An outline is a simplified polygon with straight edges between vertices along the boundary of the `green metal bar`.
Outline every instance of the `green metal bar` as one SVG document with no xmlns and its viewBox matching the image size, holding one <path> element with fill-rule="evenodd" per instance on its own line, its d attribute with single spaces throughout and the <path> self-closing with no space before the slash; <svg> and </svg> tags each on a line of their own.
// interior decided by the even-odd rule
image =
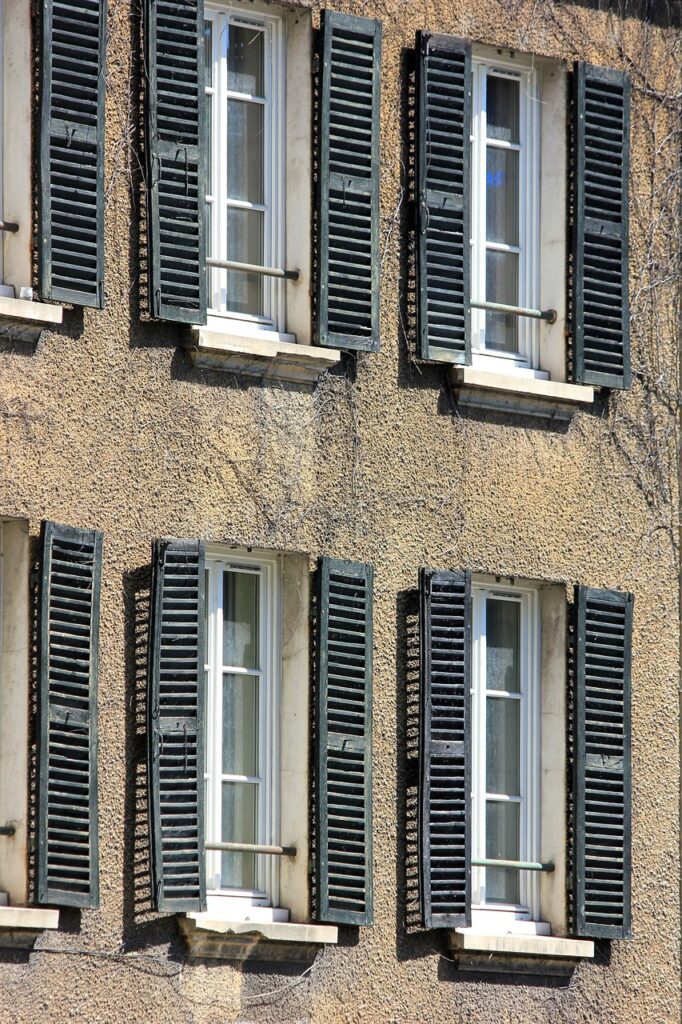
<svg viewBox="0 0 682 1024">
<path fill-rule="evenodd" d="M 297 852 L 296 847 L 286 846 L 275 846 L 234 842 L 205 842 L 204 847 L 208 850 L 216 850 L 224 852 L 248 852 L 252 853 L 279 856 L 295 857 Z"/>
<path fill-rule="evenodd" d="M 264 266 L 245 263 L 229 260 L 220 260 L 212 258 L 207 258 L 205 262 L 206 266 L 220 269 L 257 274 L 263 276 L 269 276 L 277 278 L 283 278 L 287 280 L 298 280 L 300 275 L 298 270 L 289 270 Z"/>
<path fill-rule="evenodd" d="M 0 836 L 14 836 L 16 831 L 14 825 L 6 825 L 4 826 L 0 826 Z"/>
<path fill-rule="evenodd" d="M 4 221 L 0 220 L 0 231 L 5 231 L 10 233 L 14 233 L 18 232 L 19 228 L 18 224 L 14 222 Z"/>
<path fill-rule="evenodd" d="M 538 862 L 492 859 L 481 858 L 481 859 L 472 858 L 471 862 L 472 866 L 483 867 L 511 868 L 513 869 L 544 872 L 552 872 L 556 869 L 553 862 L 544 863 Z"/>
<path fill-rule="evenodd" d="M 471 300 L 469 305 L 474 308 L 532 318 L 542 320 L 551 324 L 555 323 L 557 319 L 557 313 L 555 309 L 542 310 L 525 307 L 520 307 L 498 303 L 490 302 L 480 302 Z"/>
</svg>

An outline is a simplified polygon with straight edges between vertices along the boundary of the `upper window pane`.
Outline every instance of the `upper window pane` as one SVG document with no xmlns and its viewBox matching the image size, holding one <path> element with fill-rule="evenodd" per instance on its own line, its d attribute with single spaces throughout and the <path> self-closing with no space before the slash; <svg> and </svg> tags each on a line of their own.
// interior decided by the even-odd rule
<svg viewBox="0 0 682 1024">
<path fill-rule="evenodd" d="M 487 132 L 488 138 L 513 143 L 519 143 L 519 82 L 511 79 L 490 74 L 487 77 Z"/>
<path fill-rule="evenodd" d="M 486 689 L 520 692 L 520 605 L 516 602 L 489 598 L 486 603 Z"/>
<path fill-rule="evenodd" d="M 228 90 L 261 97 L 264 91 L 263 56 L 263 32 L 259 29 L 230 25 L 228 29 L 227 54 L 227 66 L 228 70 L 227 83 Z"/>
<path fill-rule="evenodd" d="M 225 666 L 249 669 L 259 669 L 259 605 L 260 577 L 256 574 L 231 571 L 226 571 L 224 575 L 223 612 L 223 657 Z"/>
<path fill-rule="evenodd" d="M 264 164 L 263 105 L 241 100 L 228 100 L 227 109 L 227 197 L 261 205 L 264 200 L 264 184 L 263 180 Z"/>
</svg>

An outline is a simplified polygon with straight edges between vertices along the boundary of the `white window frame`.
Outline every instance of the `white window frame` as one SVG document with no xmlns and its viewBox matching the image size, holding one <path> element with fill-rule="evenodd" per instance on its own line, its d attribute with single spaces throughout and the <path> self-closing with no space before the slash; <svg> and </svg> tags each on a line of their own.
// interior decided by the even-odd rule
<svg viewBox="0 0 682 1024">
<path fill-rule="evenodd" d="M 271 128 L 266 133 L 264 152 L 264 203 L 265 211 L 263 265 L 283 268 L 285 264 L 286 200 L 285 158 L 286 154 L 285 114 L 286 108 L 286 26 L 282 16 L 264 12 L 251 4 L 244 6 L 207 5 L 204 17 L 213 24 L 212 40 L 213 44 L 214 84 L 206 87 L 206 94 L 212 96 L 212 115 L 210 121 L 212 164 L 210 175 L 212 191 L 207 194 L 209 228 L 207 240 L 208 257 L 224 260 L 228 258 L 226 218 L 227 200 L 227 156 L 226 103 L 229 98 L 244 98 L 247 94 L 227 92 L 227 56 L 220 50 L 221 27 L 231 24 L 260 29 L 264 34 L 264 126 Z M 285 312 L 284 280 L 263 276 L 264 317 L 230 311 L 225 308 L 225 270 L 208 267 L 208 327 L 238 330 L 240 334 L 258 337 L 277 335 L 284 330 Z M 248 209 L 252 204 L 230 200 L 230 206 Z"/>
<path fill-rule="evenodd" d="M 471 296 L 474 301 L 486 301 L 486 249 L 519 251 L 519 286 L 518 305 L 539 309 L 540 282 L 540 110 L 538 76 L 531 61 L 501 59 L 493 61 L 473 56 L 472 129 Z M 486 153 L 488 145 L 519 150 L 519 247 L 510 247 L 495 243 L 486 243 Z M 536 377 L 548 377 L 547 373 L 538 370 L 540 363 L 540 323 L 528 317 L 518 317 L 518 353 L 507 353 L 485 349 L 485 333 L 486 311 L 471 307 L 472 365 L 503 373 L 514 373 Z M 519 80 L 519 145 L 487 139 L 486 86 L 488 74 Z"/>
<path fill-rule="evenodd" d="M 520 788 L 522 797 L 520 819 L 520 860 L 539 861 L 541 845 L 540 818 L 541 746 L 540 723 L 540 603 L 537 589 L 517 584 L 478 582 L 474 580 L 472 586 L 473 614 L 472 673 L 472 859 L 486 858 L 485 828 L 486 816 L 486 693 L 500 695 L 500 691 L 486 691 L 486 638 L 485 617 L 486 601 L 489 597 L 517 602 L 521 608 L 520 651 L 520 699 L 522 709 L 520 719 Z M 505 918 L 511 922 L 538 921 L 540 908 L 540 881 L 537 872 L 519 871 L 520 885 L 520 904 L 485 903 L 485 868 L 472 865 L 472 916 L 475 924 Z"/>
<path fill-rule="evenodd" d="M 255 555 L 209 549 L 206 556 L 207 592 L 206 733 L 205 808 L 205 834 L 207 842 L 221 842 L 221 795 L 222 773 L 222 673 L 258 675 L 260 680 L 259 695 L 259 764 L 260 792 L 257 844 L 278 845 L 280 824 L 280 768 L 281 562 L 277 556 Z M 223 571 L 259 572 L 261 581 L 259 615 L 259 672 L 222 665 L 223 620 L 222 593 Z M 210 903 L 219 898 L 220 906 L 234 914 L 250 907 L 277 907 L 279 900 L 279 857 L 270 855 L 256 855 L 257 888 L 253 890 L 214 888 L 213 881 L 220 874 L 221 852 L 206 850 L 207 895 Z"/>
</svg>

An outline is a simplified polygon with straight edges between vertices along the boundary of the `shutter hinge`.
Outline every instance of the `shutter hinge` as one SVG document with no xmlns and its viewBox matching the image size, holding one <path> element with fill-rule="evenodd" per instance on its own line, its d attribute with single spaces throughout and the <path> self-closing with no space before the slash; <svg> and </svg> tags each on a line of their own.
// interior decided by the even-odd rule
<svg viewBox="0 0 682 1024">
<path fill-rule="evenodd" d="M 313 75 L 319 74 L 320 66 L 320 58 L 318 53 L 315 53 L 312 58 L 311 68 Z"/>
</svg>

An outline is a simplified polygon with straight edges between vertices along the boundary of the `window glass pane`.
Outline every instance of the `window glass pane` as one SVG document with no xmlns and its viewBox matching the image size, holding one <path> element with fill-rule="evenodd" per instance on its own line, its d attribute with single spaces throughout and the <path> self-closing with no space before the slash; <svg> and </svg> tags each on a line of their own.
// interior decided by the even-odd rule
<svg viewBox="0 0 682 1024">
<path fill-rule="evenodd" d="M 486 792 L 514 796 L 520 795 L 520 701 L 512 698 L 496 697 L 488 697 L 487 701 L 486 722 Z"/>
<path fill-rule="evenodd" d="M 487 250 L 486 256 L 486 301 L 514 305 L 518 305 L 518 254 Z M 486 312 L 485 348 L 497 351 L 518 352 L 517 330 L 517 318 L 511 314 Z"/>
<path fill-rule="evenodd" d="M 227 259 L 263 266 L 263 213 L 259 211 L 227 208 Z M 258 316 L 263 315 L 263 276 L 246 272 L 229 271 L 225 274 L 226 282 L 226 309 L 236 312 Z"/>
<path fill-rule="evenodd" d="M 263 64 L 264 34 L 261 30 L 230 25 L 228 31 L 227 54 L 228 90 L 258 96 L 263 96 Z"/>
<path fill-rule="evenodd" d="M 519 81 L 499 77 L 489 74 L 486 79 L 487 87 L 487 134 L 489 138 L 514 143 L 519 143 Z"/>
<path fill-rule="evenodd" d="M 509 245 L 518 245 L 519 235 L 518 193 L 519 189 L 518 176 L 518 167 L 519 155 L 518 151 L 487 147 L 486 190 L 486 241 L 505 243 Z"/>
<path fill-rule="evenodd" d="M 258 788 L 257 784 L 224 782 L 222 790 L 222 819 L 221 842 L 231 842 L 257 843 Z M 221 885 L 225 888 L 237 888 L 256 889 L 256 855 L 251 853 L 221 853 Z"/>
<path fill-rule="evenodd" d="M 519 602 L 488 598 L 486 602 L 486 689 L 503 690 L 511 692 L 520 692 L 520 669 L 519 665 L 520 633 L 520 619 L 521 607 Z"/>
<path fill-rule="evenodd" d="M 519 803 L 494 802 L 488 801 L 486 807 L 486 858 L 496 859 L 519 860 L 519 819 L 520 807 Z M 517 869 L 495 868 L 486 868 L 486 902 L 519 903 L 519 873 Z"/>
<path fill-rule="evenodd" d="M 223 578 L 223 665 L 253 669 L 259 669 L 259 605 L 260 579 L 257 574 L 226 571 Z"/>
<path fill-rule="evenodd" d="M 226 674 L 223 680 L 223 704 L 222 708 L 223 740 L 223 774 L 257 776 L 259 772 L 258 767 L 259 683 L 257 676 L 237 676 Z"/>
<path fill-rule="evenodd" d="M 262 105 L 240 100 L 228 100 L 227 113 L 228 130 L 227 147 L 227 197 L 259 204 L 264 201 L 263 168 L 263 121 L 264 109 Z"/>
<path fill-rule="evenodd" d="M 204 46 L 205 68 L 205 85 L 209 88 L 213 86 L 213 26 L 211 21 L 205 19 L 204 24 Z"/>
</svg>

